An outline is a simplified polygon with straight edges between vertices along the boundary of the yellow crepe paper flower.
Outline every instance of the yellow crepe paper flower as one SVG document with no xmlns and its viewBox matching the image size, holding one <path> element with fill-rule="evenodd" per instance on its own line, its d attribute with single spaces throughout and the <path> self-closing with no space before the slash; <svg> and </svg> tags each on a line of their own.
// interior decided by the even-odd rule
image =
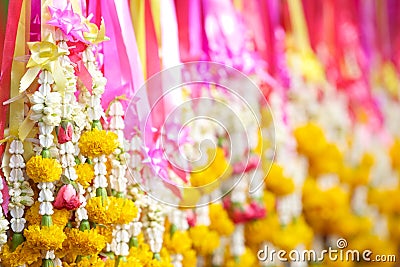
<svg viewBox="0 0 400 267">
<path fill-rule="evenodd" d="M 41 227 L 37 225 L 31 225 L 24 231 L 24 235 L 26 239 L 27 244 L 31 247 L 35 247 L 41 250 L 56 250 L 62 248 L 62 244 L 66 237 L 62 227 L 56 225 L 48 226 L 43 226 Z"/>
<path fill-rule="evenodd" d="M 39 248 L 30 246 L 25 242 L 20 245 L 12 252 L 7 244 L 4 245 L 0 254 L 1 256 L 1 260 L 2 266 L 9 266 L 14 267 L 21 266 L 25 264 L 31 266 L 31 264 L 39 260 L 41 261 L 41 252 Z"/>
<path fill-rule="evenodd" d="M 80 184 L 81 184 L 84 189 L 85 187 L 85 189 L 89 187 L 94 177 L 94 168 L 92 164 L 84 163 L 83 164 L 79 164 L 75 166 L 76 173 L 78 177 L 76 181 Z"/>
<path fill-rule="evenodd" d="M 219 237 L 217 232 L 209 229 L 207 226 L 203 225 L 199 225 L 190 228 L 189 231 L 190 236 L 192 240 L 194 249 L 201 255 L 205 256 L 208 255 L 212 254 L 217 247 L 218 247 L 220 242 Z"/>
<path fill-rule="evenodd" d="M 210 229 L 215 231 L 221 236 L 227 236 L 233 233 L 234 229 L 234 224 L 230 219 L 228 214 L 221 204 L 217 203 L 209 206 L 209 215 L 211 224 L 210 225 Z"/>
<path fill-rule="evenodd" d="M 44 158 L 41 156 L 34 156 L 26 163 L 26 170 L 27 174 L 35 183 L 44 182 L 53 182 L 59 180 L 62 172 L 62 168 L 60 163 L 55 159 L 48 158 Z"/>
<path fill-rule="evenodd" d="M 41 215 L 39 214 L 40 202 L 36 201 L 27 211 L 25 217 L 29 225 L 40 225 L 41 223 Z M 69 219 L 71 216 L 71 212 L 65 209 L 57 210 L 59 209 L 54 209 L 54 213 L 52 216 L 52 221 L 54 225 L 62 226 L 63 227 L 68 223 Z"/>
<path fill-rule="evenodd" d="M 118 146 L 118 137 L 115 133 L 103 130 L 99 130 L 95 128 L 94 130 L 84 132 L 81 136 L 79 143 L 80 152 L 87 157 L 97 157 L 103 155 L 108 155 L 112 153 Z"/>
<path fill-rule="evenodd" d="M 67 249 L 71 253 L 77 255 L 75 256 L 82 255 L 86 256 L 89 255 L 96 255 L 105 247 L 106 243 L 106 238 L 98 233 L 97 229 L 93 229 L 82 231 L 75 229 L 66 229 L 67 239 L 63 243 L 63 249 Z"/>
<path fill-rule="evenodd" d="M 134 203 L 131 200 L 123 198 L 117 198 L 112 196 L 104 199 L 101 197 L 94 197 L 89 199 L 87 203 L 86 207 L 90 220 L 96 223 L 107 225 L 116 223 L 120 224 L 124 224 L 128 223 L 134 219 L 137 215 L 138 210 Z"/>
</svg>

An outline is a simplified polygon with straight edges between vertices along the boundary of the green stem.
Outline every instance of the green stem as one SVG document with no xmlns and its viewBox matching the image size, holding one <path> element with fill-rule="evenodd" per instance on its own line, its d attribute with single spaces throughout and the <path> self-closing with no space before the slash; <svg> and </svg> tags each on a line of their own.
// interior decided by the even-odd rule
<svg viewBox="0 0 400 267">
<path fill-rule="evenodd" d="M 54 267 L 53 261 L 50 259 L 43 259 L 42 263 L 42 267 Z"/>
<path fill-rule="evenodd" d="M 119 263 L 122 261 L 126 262 L 126 257 L 124 256 L 119 255 L 116 260 L 115 263 L 115 267 L 118 267 Z"/>
<path fill-rule="evenodd" d="M 12 243 L 11 250 L 14 251 L 15 251 L 15 250 L 18 246 L 24 242 L 24 237 L 22 233 L 13 233 L 12 239 Z"/>
<path fill-rule="evenodd" d="M 134 236 L 130 238 L 129 243 L 129 248 L 136 247 L 138 247 L 138 240 L 136 236 Z"/>
<path fill-rule="evenodd" d="M 93 120 L 92 123 L 91 128 L 92 126 L 92 130 L 95 129 L 102 130 L 102 126 L 100 120 Z"/>
<path fill-rule="evenodd" d="M 161 257 L 159 253 L 157 253 L 157 252 L 153 254 L 153 259 L 155 259 L 159 261 L 161 261 Z"/>
<path fill-rule="evenodd" d="M 41 226 L 48 226 L 48 227 L 52 225 L 53 225 L 52 220 L 52 219 L 51 215 L 43 215 L 41 219 Z"/>
<path fill-rule="evenodd" d="M 44 158 L 51 158 L 50 152 L 48 148 L 43 148 L 42 153 L 41 151 L 41 156 Z"/>
<path fill-rule="evenodd" d="M 104 202 L 107 197 L 107 192 L 105 188 L 100 187 L 96 189 L 96 197 L 101 197 L 102 199 L 102 204 L 104 204 Z"/>
<path fill-rule="evenodd" d="M 80 231 L 90 230 L 90 224 L 88 220 L 82 220 L 80 224 L 80 228 L 79 226 Z"/>
</svg>

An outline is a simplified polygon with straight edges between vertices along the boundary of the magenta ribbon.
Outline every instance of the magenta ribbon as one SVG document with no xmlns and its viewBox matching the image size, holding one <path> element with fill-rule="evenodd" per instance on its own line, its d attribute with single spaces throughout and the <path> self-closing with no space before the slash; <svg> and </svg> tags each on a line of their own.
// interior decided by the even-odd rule
<svg viewBox="0 0 400 267">
<path fill-rule="evenodd" d="M 5 180 L 5 178 L 3 178 L 1 182 L 3 183 L 3 189 L 1 190 L 2 194 L 3 202 L 1 205 L 3 210 L 4 215 L 7 216 L 8 212 L 8 207 L 10 200 L 9 189 L 7 184 Z"/>
<path fill-rule="evenodd" d="M 41 0 L 31 0 L 31 11 L 30 30 L 30 40 L 31 42 L 35 42 L 40 41 L 41 37 Z"/>
<path fill-rule="evenodd" d="M 130 17 L 128 2 L 124 1 L 101 0 L 101 7 L 102 13 L 106 27 L 106 35 L 111 39 L 103 43 L 104 65 L 104 74 L 108 81 L 105 92 L 102 98 L 102 106 L 106 109 L 111 101 L 118 96 L 125 95 L 129 100 L 133 97 L 135 92 L 143 83 L 143 72 L 141 66 L 139 55 L 133 28 Z M 128 103 L 123 103 L 125 109 Z"/>
</svg>

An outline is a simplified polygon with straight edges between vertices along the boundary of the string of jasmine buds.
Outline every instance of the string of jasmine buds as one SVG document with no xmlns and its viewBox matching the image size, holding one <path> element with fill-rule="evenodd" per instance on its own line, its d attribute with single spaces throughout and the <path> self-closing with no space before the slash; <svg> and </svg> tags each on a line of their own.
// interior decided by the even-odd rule
<svg viewBox="0 0 400 267">
<path fill-rule="evenodd" d="M 181 210 L 177 208 L 173 207 L 172 206 L 169 210 L 168 215 L 168 220 L 170 221 L 171 225 L 170 232 L 171 236 L 177 231 L 184 231 L 188 230 L 189 226 L 186 218 L 186 214 Z M 169 256 L 171 257 L 171 263 L 176 267 L 182 267 L 183 254 L 173 254 Z"/>
<path fill-rule="evenodd" d="M 78 227 L 82 224 L 82 228 L 88 228 L 88 216 L 85 208 L 86 204 L 85 191 L 81 184 L 77 180 L 77 176 L 75 168 L 77 162 L 76 158 L 78 146 L 77 144 L 82 130 L 85 126 L 85 118 L 80 114 L 83 114 L 82 110 L 84 106 L 79 104 L 76 100 L 75 95 L 77 83 L 77 79 L 74 73 L 74 69 L 68 56 L 61 56 L 61 63 L 67 82 L 65 90 L 65 93 L 62 98 L 62 120 L 57 129 L 57 134 L 60 151 L 62 168 L 63 168 L 63 182 L 68 187 L 73 187 L 76 192 L 75 202 L 67 204 L 67 209 L 76 209 L 75 218 Z M 65 40 L 62 39 L 59 43 L 60 48 L 68 50 L 68 47 Z M 73 122 L 75 122 L 75 128 Z"/>
<path fill-rule="evenodd" d="M 52 91 L 52 85 L 55 83 L 51 73 L 47 70 L 43 69 L 39 76 L 38 81 L 40 85 L 38 90 L 33 95 L 31 98 L 32 108 L 33 113 L 31 114 L 30 119 L 38 123 L 39 133 L 39 145 L 35 150 L 41 155 L 43 159 L 47 159 L 51 158 L 50 148 L 51 149 L 55 148 L 53 132 L 54 128 L 60 124 L 61 120 L 61 96 L 60 92 Z M 51 216 L 54 212 L 52 203 L 54 200 L 53 194 L 55 189 L 54 182 L 38 182 L 39 194 L 38 200 L 40 203 L 39 213 L 42 217 L 41 226 L 52 226 L 52 220 Z M 44 257 L 43 266 L 53 265 L 54 253 L 51 251 L 44 251 Z"/>
<path fill-rule="evenodd" d="M 7 219 L 5 218 L 3 210 L 1 207 L 3 203 L 3 196 L 2 191 L 4 188 L 3 182 L 3 178 L 2 177 L 0 184 L 0 252 L 2 249 L 3 245 L 7 243 L 7 231 L 9 228 L 9 223 Z"/>
<path fill-rule="evenodd" d="M 138 237 L 141 232 L 143 224 L 140 220 L 142 211 L 143 202 L 142 200 L 144 196 L 142 191 L 140 191 L 138 187 L 132 184 L 127 195 L 131 200 L 135 202 L 136 207 L 138 208 L 138 212 L 136 217 L 130 224 L 129 232 L 130 236 L 129 247 L 138 247 Z M 130 142 L 129 151 L 129 157 L 128 161 L 131 174 L 136 181 L 140 176 L 140 172 L 143 168 L 142 161 L 141 146 L 142 148 L 142 141 L 140 138 L 140 134 L 138 131 L 132 138 Z"/>
<path fill-rule="evenodd" d="M 165 220 L 165 215 L 163 211 L 163 207 L 157 202 L 146 195 L 144 195 L 143 198 L 143 207 L 142 205 L 143 213 L 142 220 L 144 232 L 144 236 L 146 240 L 149 245 L 151 250 L 153 253 L 153 258 L 159 260 L 160 260 L 160 252 L 162 247 L 163 241 L 163 234 L 165 230 L 164 224 Z"/>
<path fill-rule="evenodd" d="M 26 220 L 24 218 L 25 206 L 30 206 L 34 203 L 33 198 L 34 193 L 29 183 L 24 175 L 25 161 L 23 157 L 24 150 L 22 142 L 19 140 L 12 140 L 8 151 L 10 155 L 8 166 L 9 170 L 5 171 L 5 174 L 8 185 L 10 197 L 10 201 L 8 205 L 11 217 L 10 224 L 13 232 L 12 239 L 12 245 L 11 249 L 14 250 L 17 246 L 23 242 L 23 235 L 22 233 L 25 227 Z"/>
<path fill-rule="evenodd" d="M 109 177 L 111 189 L 116 192 L 116 197 L 122 198 L 126 198 L 128 180 L 126 177 L 127 164 L 126 160 L 128 154 L 125 152 L 123 147 L 124 141 L 123 131 L 125 126 L 122 116 L 124 115 L 123 107 L 119 100 L 117 99 L 110 104 L 109 112 L 110 120 L 109 126 L 111 131 L 112 131 L 118 135 L 119 147 L 110 155 L 111 165 L 111 173 Z M 129 231 L 131 226 L 128 224 L 117 224 L 114 230 L 112 242 L 110 248 L 118 258 L 117 261 L 120 261 L 129 255 L 129 247 L 130 235 Z"/>
<path fill-rule="evenodd" d="M 86 91 L 83 98 L 86 102 L 88 106 L 87 109 L 87 118 L 91 123 L 91 128 L 101 130 L 102 126 L 100 120 L 103 117 L 105 117 L 104 111 L 101 105 L 101 97 L 104 92 L 107 80 L 102 73 L 98 68 L 92 46 L 88 46 L 82 55 L 82 59 L 88 71 L 92 77 L 92 94 Z M 107 193 L 106 189 L 108 186 L 108 182 L 106 177 L 107 169 L 105 164 L 107 160 L 106 155 L 103 155 L 93 158 L 93 160 L 95 175 L 93 182 L 93 188 L 92 192 L 99 196 L 106 197 Z"/>
</svg>

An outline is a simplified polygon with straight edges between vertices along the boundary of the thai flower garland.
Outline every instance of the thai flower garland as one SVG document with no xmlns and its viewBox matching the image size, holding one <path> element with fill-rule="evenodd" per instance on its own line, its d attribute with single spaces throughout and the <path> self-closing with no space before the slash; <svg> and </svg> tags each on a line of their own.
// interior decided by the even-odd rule
<svg viewBox="0 0 400 267">
<path fill-rule="evenodd" d="M 78 176 L 75 169 L 76 161 L 75 157 L 76 153 L 75 146 L 73 141 L 79 139 L 80 134 L 79 129 L 80 124 L 76 126 L 77 130 L 74 130 L 73 122 L 76 115 L 80 113 L 82 107 L 78 105 L 75 96 L 77 79 L 74 73 L 74 69 L 68 56 L 63 56 L 61 59 L 61 64 L 65 76 L 67 80 L 65 91 L 62 97 L 61 107 L 62 113 L 62 117 L 60 125 L 56 129 L 61 163 L 63 168 L 62 181 L 64 185 L 60 187 L 57 197 L 54 203 L 55 208 L 60 209 L 74 210 L 79 209 L 75 217 L 77 221 L 87 220 L 88 218 L 81 206 L 85 201 L 83 194 L 83 189 L 78 180 Z M 57 31 L 61 36 L 58 44 L 59 47 L 67 50 L 68 47 L 61 32 Z"/>
<path fill-rule="evenodd" d="M 23 155 L 24 151 L 23 144 L 20 140 L 12 140 L 8 150 L 10 154 L 8 168 L 10 168 L 6 173 L 5 171 L 10 197 L 10 203 L 7 205 L 11 216 L 10 224 L 13 232 L 11 249 L 13 250 L 24 241 L 22 233 L 25 227 L 26 220 L 24 219 L 25 206 L 31 206 L 33 203 L 33 197 L 34 193 L 24 174 L 25 162 Z"/>
<path fill-rule="evenodd" d="M 36 152 L 41 154 L 33 157 L 27 162 L 26 170 L 28 175 L 37 185 L 40 190 L 38 200 L 40 204 L 39 212 L 42 216 L 41 227 L 37 226 L 31 226 L 25 231 L 25 235 L 28 241 L 37 234 L 45 233 L 49 234 L 53 231 L 58 233 L 61 238 L 56 242 L 42 246 L 45 253 L 42 266 L 53 266 L 54 254 L 54 250 L 60 248 L 63 241 L 66 237 L 61 228 L 57 226 L 53 225 L 51 216 L 54 212 L 52 203 L 54 199 L 53 193 L 54 189 L 54 182 L 60 179 L 62 170 L 61 164 L 56 159 L 52 158 L 50 150 L 55 148 L 53 132 L 54 128 L 61 122 L 61 93 L 53 89 L 62 90 L 54 85 L 54 81 L 51 72 L 44 67 L 39 75 L 39 89 L 32 95 L 31 101 L 33 114 L 29 118 L 38 123 L 39 131 L 39 145 Z M 53 48 L 55 51 L 59 51 L 52 60 L 59 60 L 59 57 L 67 52 L 54 44 L 50 35 L 42 44 Z M 32 55 L 30 61 L 34 62 L 36 53 L 41 52 L 34 50 L 41 47 L 39 43 L 31 46 Z"/>
<path fill-rule="evenodd" d="M 5 218 L 3 208 L 1 208 L 0 219 L 0 250 L 1 252 L 1 248 L 7 243 L 7 231 L 9 228 L 9 223 L 7 219 Z M 2 182 L 0 185 L 0 203 L 1 207 L 3 203 L 4 202 L 2 190 L 4 189 L 4 185 Z"/>
<path fill-rule="evenodd" d="M 125 125 L 122 117 L 124 113 L 122 105 L 118 99 L 115 99 L 110 105 L 109 110 L 110 122 L 109 129 L 118 135 L 119 147 L 108 157 L 111 162 L 111 173 L 109 177 L 111 189 L 115 191 L 116 198 L 126 198 L 128 178 L 126 178 L 127 160 L 127 154 L 124 150 L 123 146 L 125 142 L 123 132 Z M 129 231 L 131 226 L 128 224 L 119 224 L 115 226 L 115 230 L 113 232 L 113 239 L 111 245 L 111 249 L 120 260 L 126 258 L 129 254 L 129 246 L 130 236 Z"/>
</svg>

